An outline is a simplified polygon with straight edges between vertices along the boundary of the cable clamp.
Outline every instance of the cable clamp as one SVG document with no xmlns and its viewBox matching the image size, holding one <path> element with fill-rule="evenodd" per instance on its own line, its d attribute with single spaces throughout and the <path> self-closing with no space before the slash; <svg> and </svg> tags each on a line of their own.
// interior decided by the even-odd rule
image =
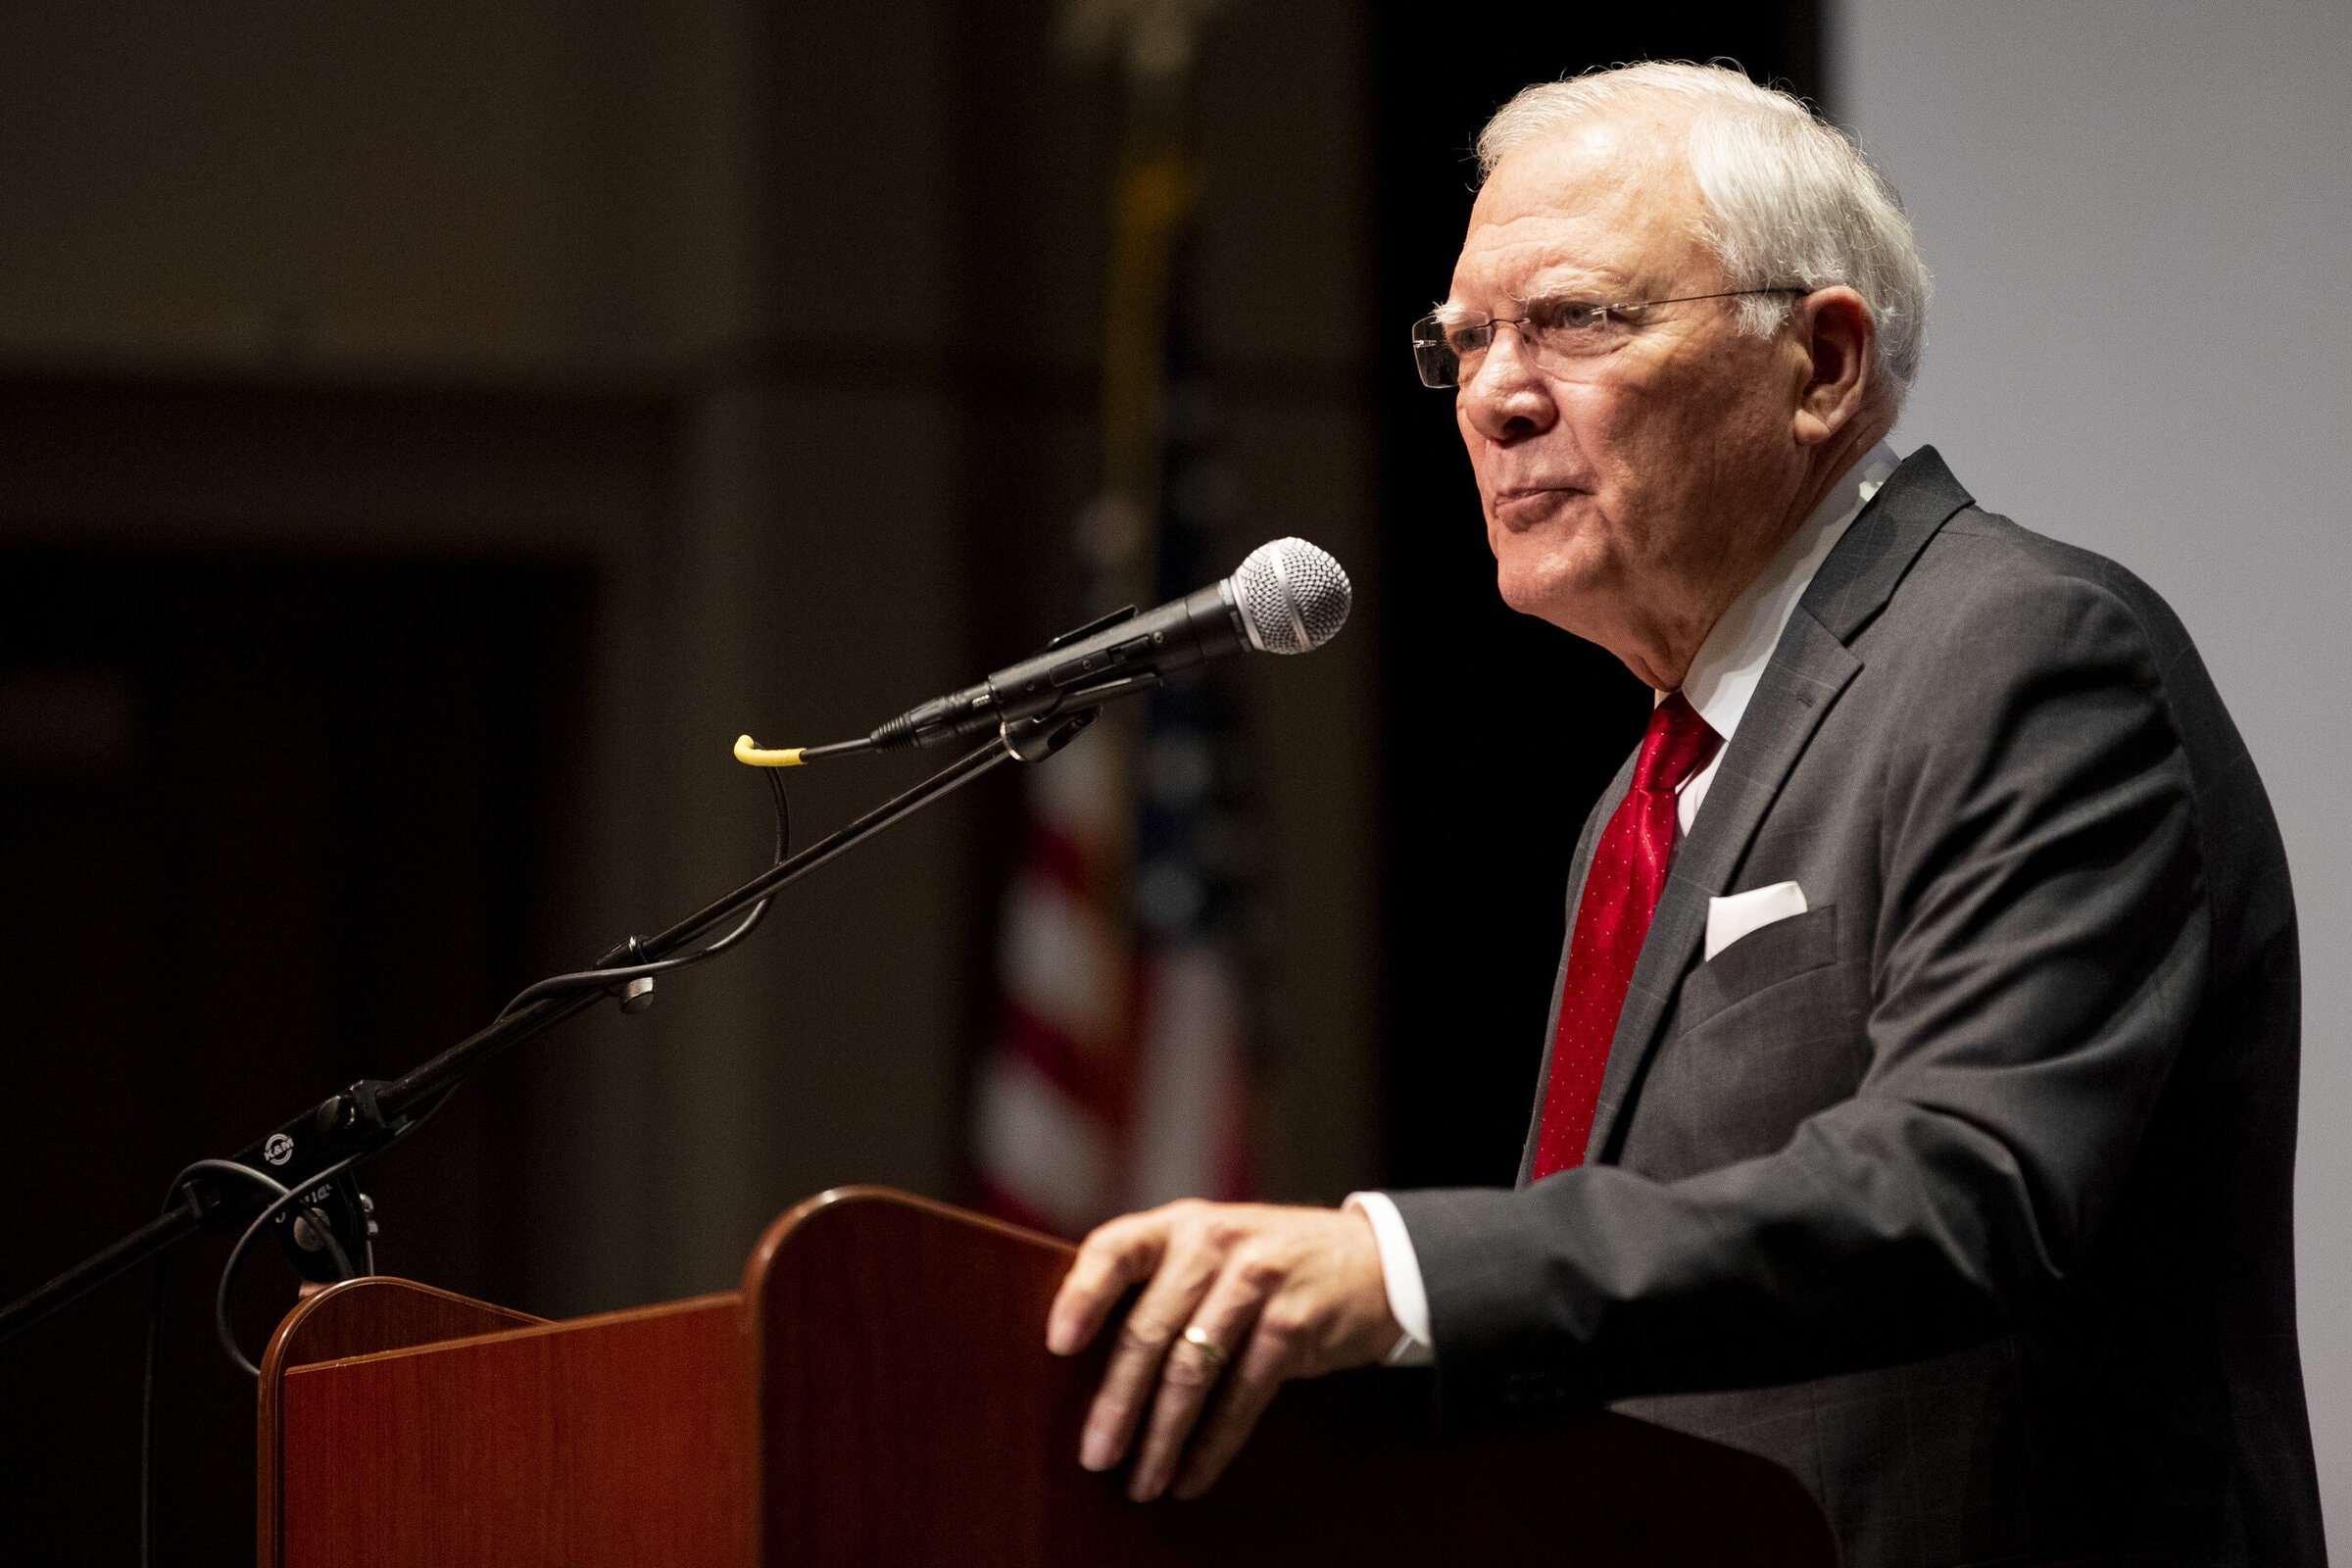
<svg viewBox="0 0 2352 1568">
<path fill-rule="evenodd" d="M 607 994 L 617 999 L 622 1013 L 637 1014 L 648 1010 L 654 1003 L 655 979 L 650 975 L 638 975 L 606 987 Z M 631 934 L 615 953 L 616 962 L 600 963 L 599 967 L 621 968 L 635 967 L 650 961 L 640 937 Z"/>
<path fill-rule="evenodd" d="M 358 1121 L 379 1133 L 389 1133 L 397 1130 L 381 1107 L 379 1097 L 390 1085 L 387 1080 L 364 1079 L 354 1083 L 341 1098 L 348 1099 Z"/>
</svg>

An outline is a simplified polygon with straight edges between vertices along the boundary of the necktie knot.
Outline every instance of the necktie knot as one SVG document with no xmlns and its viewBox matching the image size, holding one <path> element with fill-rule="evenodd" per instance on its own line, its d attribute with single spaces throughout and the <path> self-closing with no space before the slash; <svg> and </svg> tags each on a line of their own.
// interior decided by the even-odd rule
<svg viewBox="0 0 2352 1568">
<path fill-rule="evenodd" d="M 1708 762 L 1721 741 L 1679 690 L 1655 707 L 1637 760 L 1633 784 L 1635 790 L 1673 792 Z"/>
</svg>

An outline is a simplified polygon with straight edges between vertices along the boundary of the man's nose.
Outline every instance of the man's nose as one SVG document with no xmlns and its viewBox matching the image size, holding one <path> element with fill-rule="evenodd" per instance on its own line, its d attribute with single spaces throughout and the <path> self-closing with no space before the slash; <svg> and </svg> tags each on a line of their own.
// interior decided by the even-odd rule
<svg viewBox="0 0 2352 1568">
<path fill-rule="evenodd" d="M 1472 375 L 1462 382 L 1458 394 L 1462 414 L 1473 428 L 1490 440 L 1505 441 L 1543 432 L 1557 418 L 1557 410 L 1544 379 L 1538 371 L 1533 352 L 1515 323 L 1501 322 Z"/>
</svg>

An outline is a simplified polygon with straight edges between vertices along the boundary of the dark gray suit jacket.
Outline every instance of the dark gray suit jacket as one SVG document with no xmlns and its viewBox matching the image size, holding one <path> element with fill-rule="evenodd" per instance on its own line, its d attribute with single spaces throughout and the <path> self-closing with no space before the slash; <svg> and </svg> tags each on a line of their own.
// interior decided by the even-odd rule
<svg viewBox="0 0 2352 1568">
<path fill-rule="evenodd" d="M 2281 845 L 2257 773 L 2181 625 L 2151 591 L 2115 564 L 1979 511 L 1931 449 L 1889 478 L 1825 564 L 1790 620 L 1664 888 L 1613 1044 L 1586 1166 L 1517 1189 L 1396 1194 L 1429 1289 L 1441 1402 L 1450 1412 L 1586 1398 L 1763 1454 L 1791 1469 L 1824 1504 L 1853 1568 L 2157 1547 L 2184 1563 L 2324 1561 L 2295 1332 L 2290 1219 L 2300 999 L 2294 912 Z M 1811 907 L 1699 961 L 1708 898 L 1792 879 Z M 1574 912 L 1597 833 L 1629 785 L 1631 760 L 1587 822 L 1569 892 Z"/>
</svg>

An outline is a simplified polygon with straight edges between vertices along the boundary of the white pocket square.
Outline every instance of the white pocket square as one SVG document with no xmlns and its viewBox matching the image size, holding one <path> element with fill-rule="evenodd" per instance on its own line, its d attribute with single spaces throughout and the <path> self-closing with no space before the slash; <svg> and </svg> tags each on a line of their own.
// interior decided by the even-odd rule
<svg viewBox="0 0 2352 1568">
<path fill-rule="evenodd" d="M 1794 881 L 1785 881 L 1739 894 L 1710 899 L 1704 948 L 1704 958 L 1711 961 L 1724 950 L 1762 927 L 1806 912 L 1808 906 L 1800 885 Z"/>
</svg>

